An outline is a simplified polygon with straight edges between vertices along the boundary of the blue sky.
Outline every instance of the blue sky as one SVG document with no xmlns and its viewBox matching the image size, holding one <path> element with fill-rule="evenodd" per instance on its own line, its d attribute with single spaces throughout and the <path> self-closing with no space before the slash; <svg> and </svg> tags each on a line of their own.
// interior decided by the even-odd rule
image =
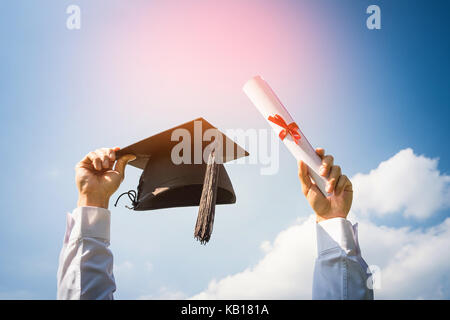
<svg viewBox="0 0 450 320">
<path fill-rule="evenodd" d="M 178 124 L 202 116 L 220 128 L 268 128 L 241 89 L 245 81 L 260 73 L 273 87 L 314 146 L 322 146 L 333 154 L 348 176 L 369 172 L 407 147 L 430 160 L 438 158 L 436 175 L 448 176 L 450 168 L 450 152 L 447 147 L 450 92 L 450 39 L 447 21 L 450 3 L 442 1 L 230 1 L 206 5 L 200 1 L 73 1 L 4 1 L 0 3 L 0 122 L 3 177 L 0 183 L 0 195 L 4 213 L 0 217 L 0 298 L 36 298 L 51 299 L 55 298 L 57 259 L 64 232 L 65 214 L 76 206 L 77 193 L 74 181 L 74 166 L 88 151 L 105 146 L 124 146 Z M 119 298 L 189 297 L 203 291 L 213 279 L 220 279 L 255 265 L 266 255 L 259 247 L 263 241 L 270 241 L 312 212 L 301 194 L 294 160 L 280 144 L 280 169 L 277 175 L 261 176 L 258 165 L 226 165 L 238 197 L 235 205 L 218 207 L 212 242 L 205 247 L 199 245 L 192 237 L 196 216 L 196 208 L 174 209 L 148 213 L 133 213 L 124 208 L 112 208 L 112 249 L 115 255 Z M 450 212 L 444 204 L 422 220 L 404 216 L 402 207 L 390 215 L 372 214 L 370 220 L 373 225 L 399 229 L 424 230 L 442 224 Z M 381 6 L 382 30 L 368 30 L 365 24 L 367 7 L 373 3 Z M 66 7 L 71 4 L 80 5 L 82 17 L 81 30 L 66 29 Z M 128 167 L 126 179 L 119 192 L 136 187 L 140 171 Z M 444 261 L 441 271 L 449 271 L 449 263 Z M 450 288 L 444 284 L 444 298 Z"/>
</svg>

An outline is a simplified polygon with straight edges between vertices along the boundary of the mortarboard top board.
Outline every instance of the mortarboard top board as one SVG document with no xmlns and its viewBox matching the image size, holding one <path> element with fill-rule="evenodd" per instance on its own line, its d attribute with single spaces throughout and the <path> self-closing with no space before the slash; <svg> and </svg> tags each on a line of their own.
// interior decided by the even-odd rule
<svg viewBox="0 0 450 320">
<path fill-rule="evenodd" d="M 159 133 L 121 149 L 117 154 L 119 156 L 127 154 L 134 154 L 137 158 L 128 164 L 141 169 L 144 169 L 150 157 L 169 151 L 180 141 L 172 141 L 171 138 L 172 133 L 177 129 L 187 129 L 191 135 L 191 147 L 194 143 L 194 125 L 196 121 L 201 123 L 201 137 L 207 129 L 218 129 L 202 118 L 198 118 Z M 222 163 L 237 159 L 243 156 L 247 156 L 250 154 L 225 135 L 219 131 L 223 137 L 223 151 Z M 234 152 L 229 154 L 227 152 L 227 147 L 232 145 L 234 146 Z M 203 141 L 202 150 L 210 143 L 210 141 Z"/>
<path fill-rule="evenodd" d="M 212 225 L 214 218 L 214 204 L 230 204 L 235 203 L 236 197 L 229 177 L 222 163 L 240 158 L 249 155 L 246 151 L 204 119 L 199 118 L 154 135 L 117 151 L 117 157 L 127 154 L 134 154 L 137 158 L 128 164 L 143 170 L 136 192 L 132 190 L 127 193 L 133 204 L 132 210 L 141 211 L 178 207 L 199 206 L 202 198 L 205 202 L 208 194 L 213 196 L 208 202 L 209 207 L 207 220 L 211 230 L 206 231 L 207 237 L 198 237 L 203 242 L 207 242 L 212 231 Z M 208 145 L 214 142 L 218 143 L 222 140 L 222 152 L 217 152 L 213 167 L 204 160 L 203 153 Z M 190 151 L 190 156 L 186 155 L 184 163 L 176 164 L 172 158 L 172 149 L 183 141 L 185 146 L 189 146 L 188 150 L 183 149 L 179 154 L 185 156 L 184 151 Z M 222 138 L 216 142 L 214 137 L 209 141 L 203 141 L 204 133 L 210 128 Z M 177 129 L 181 129 L 181 133 L 188 134 L 189 141 L 184 141 L 185 137 L 176 136 L 172 140 L 172 135 Z M 195 150 L 201 150 L 201 156 L 194 157 Z M 213 172 L 214 178 L 209 177 L 207 173 Z M 203 206 L 201 205 L 199 213 L 200 218 Z"/>
</svg>

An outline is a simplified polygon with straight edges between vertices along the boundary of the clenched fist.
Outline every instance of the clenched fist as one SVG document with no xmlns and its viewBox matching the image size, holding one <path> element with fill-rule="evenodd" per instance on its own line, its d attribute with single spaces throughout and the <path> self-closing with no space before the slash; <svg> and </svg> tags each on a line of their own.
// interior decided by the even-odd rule
<svg viewBox="0 0 450 320">
<path fill-rule="evenodd" d="M 101 207 L 107 209 L 111 195 L 116 191 L 123 180 L 126 164 L 136 158 L 133 154 L 124 155 L 116 161 L 116 156 L 115 152 L 120 148 L 103 148 L 89 153 L 77 164 L 75 169 L 76 173 L 76 183 L 79 193 L 78 206 L 90 206 Z"/>
<path fill-rule="evenodd" d="M 338 217 L 346 218 L 350 210 L 353 197 L 353 191 L 351 181 L 344 175 L 342 175 L 341 168 L 334 164 L 334 158 L 330 155 L 325 155 L 325 150 L 320 148 L 315 150 L 316 152 L 322 160 L 322 164 L 319 174 L 327 179 L 326 191 L 333 194 L 326 198 L 312 181 L 308 172 L 308 166 L 302 161 L 299 162 L 299 176 L 302 187 L 302 190 L 310 205 L 316 213 L 316 222 Z"/>
</svg>

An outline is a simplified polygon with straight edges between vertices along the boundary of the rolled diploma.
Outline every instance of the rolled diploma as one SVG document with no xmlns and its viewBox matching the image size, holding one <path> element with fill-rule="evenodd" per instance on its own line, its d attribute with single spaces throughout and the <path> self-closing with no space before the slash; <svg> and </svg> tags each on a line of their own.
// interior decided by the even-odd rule
<svg viewBox="0 0 450 320">
<path fill-rule="evenodd" d="M 268 120 L 268 116 L 274 116 L 277 114 L 283 118 L 287 124 L 294 122 L 294 120 L 266 81 L 259 76 L 256 76 L 245 83 L 243 90 L 255 106 L 263 116 L 278 136 L 283 129 L 283 128 Z M 297 161 L 302 160 L 308 165 L 310 175 L 322 193 L 326 196 L 330 196 L 330 194 L 326 192 L 325 186 L 327 181 L 324 177 L 320 176 L 319 171 L 322 161 L 299 128 L 298 131 L 301 137 L 298 144 L 296 144 L 291 135 L 287 134 L 283 141 L 285 145 L 297 160 Z"/>
</svg>

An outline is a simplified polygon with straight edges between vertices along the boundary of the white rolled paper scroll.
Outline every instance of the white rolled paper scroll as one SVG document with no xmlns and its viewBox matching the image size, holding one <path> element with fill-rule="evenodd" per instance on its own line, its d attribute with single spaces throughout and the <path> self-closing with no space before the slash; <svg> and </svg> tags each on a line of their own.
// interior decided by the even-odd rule
<svg viewBox="0 0 450 320">
<path fill-rule="evenodd" d="M 302 160 L 308 165 L 310 175 L 320 190 L 326 196 L 331 195 L 326 192 L 326 179 L 319 174 L 319 170 L 322 162 L 320 158 L 299 128 L 297 128 L 293 119 L 269 85 L 259 75 L 247 81 L 244 86 L 243 90 L 255 106 L 267 121 L 278 136 L 283 130 L 286 135 L 282 141 L 298 162 Z M 290 128 L 294 127 L 294 131 L 290 131 L 283 127 L 269 120 L 269 117 L 277 117 L 278 119 L 282 118 L 287 125 L 291 125 Z M 296 139 L 292 135 L 296 130 L 300 135 L 300 139 Z"/>
</svg>

